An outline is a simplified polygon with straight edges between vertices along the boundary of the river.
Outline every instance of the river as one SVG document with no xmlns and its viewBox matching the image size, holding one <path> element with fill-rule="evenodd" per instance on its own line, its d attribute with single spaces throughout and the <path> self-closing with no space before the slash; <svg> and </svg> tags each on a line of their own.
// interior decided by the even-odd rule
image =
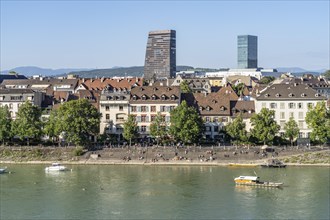
<svg viewBox="0 0 330 220">
<path fill-rule="evenodd" d="M 290 167 L 281 169 L 259 168 L 233 168 L 214 166 L 155 166 L 113 165 L 68 165 L 71 171 L 59 173 L 48 173 L 44 171 L 45 165 L 15 165 L 9 164 L 7 169 L 12 172 L 0 175 L 0 219 L 161 219 L 329 219 L 329 188 L 330 176 L 329 167 Z M 233 178 L 240 175 L 253 175 L 255 170 L 262 180 L 284 182 L 284 187 L 280 189 L 272 189 L 234 186 Z"/>
</svg>

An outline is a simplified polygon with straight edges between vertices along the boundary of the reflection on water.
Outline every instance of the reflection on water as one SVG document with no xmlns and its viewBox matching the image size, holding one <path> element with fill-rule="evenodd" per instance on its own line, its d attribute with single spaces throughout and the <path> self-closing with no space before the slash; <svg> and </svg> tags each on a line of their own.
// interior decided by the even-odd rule
<svg viewBox="0 0 330 220">
<path fill-rule="evenodd" d="M 13 165 L 9 168 L 15 173 L 0 177 L 0 195 L 1 212 L 0 219 L 133 219 L 176 219 L 180 218 L 189 219 L 272 219 L 276 218 L 291 219 L 329 219 L 329 168 L 320 167 L 275 169 L 242 168 L 230 169 L 225 167 L 199 166 L 99 166 L 73 166 L 73 172 L 44 172 L 44 166 L 38 165 Z M 255 170 L 262 179 L 273 181 L 284 182 L 285 188 L 264 188 L 236 185 L 233 180 L 235 176 L 246 175 L 252 175 Z"/>
</svg>

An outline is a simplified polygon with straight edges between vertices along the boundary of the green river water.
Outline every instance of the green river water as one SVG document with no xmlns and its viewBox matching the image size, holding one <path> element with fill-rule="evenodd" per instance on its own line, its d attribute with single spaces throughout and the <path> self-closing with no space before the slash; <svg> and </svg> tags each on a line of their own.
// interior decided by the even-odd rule
<svg viewBox="0 0 330 220">
<path fill-rule="evenodd" d="M 113 165 L 67 165 L 72 171 L 57 173 L 48 173 L 44 171 L 45 165 L 14 165 L 8 164 L 8 169 L 12 173 L 0 174 L 0 219 L 134 219 L 329 219 L 329 205 L 330 178 L 329 167 L 290 167 L 281 169 L 259 168 L 233 168 L 213 166 L 155 166 Z M 233 178 L 240 175 L 253 175 L 255 170 L 262 180 L 284 182 L 284 187 L 280 189 L 272 189 L 234 186 Z"/>
</svg>

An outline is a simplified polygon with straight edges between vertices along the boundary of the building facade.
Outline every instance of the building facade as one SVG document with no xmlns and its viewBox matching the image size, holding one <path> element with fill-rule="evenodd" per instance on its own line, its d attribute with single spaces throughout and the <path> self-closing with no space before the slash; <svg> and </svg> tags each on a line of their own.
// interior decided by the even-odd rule
<svg viewBox="0 0 330 220">
<path fill-rule="evenodd" d="M 176 86 L 142 86 L 140 87 L 136 87 L 131 90 L 130 105 L 130 114 L 134 115 L 136 119 L 137 124 L 139 128 L 140 137 L 150 137 L 150 126 L 159 112 L 164 119 L 168 127 L 170 124 L 170 111 L 177 107 L 181 102 L 181 94 L 180 87 Z"/>
<path fill-rule="evenodd" d="M 0 106 L 7 106 L 11 115 L 11 119 L 16 119 L 16 115 L 18 111 L 19 107 L 27 101 L 31 102 L 34 105 L 41 107 L 41 105 L 43 98 L 43 93 L 31 90 L 32 89 L 0 89 Z"/>
<path fill-rule="evenodd" d="M 282 136 L 285 132 L 284 127 L 286 122 L 288 122 L 291 117 L 296 121 L 300 130 L 299 138 L 309 138 L 309 134 L 312 130 L 308 127 L 305 121 L 306 114 L 309 106 L 314 106 L 319 102 L 325 101 L 326 98 L 313 89 L 307 85 L 293 83 L 295 84 L 274 84 L 268 87 L 262 91 L 256 98 L 256 113 L 260 112 L 262 108 L 266 108 L 275 111 L 275 120 L 281 128 L 279 132 Z"/>
<path fill-rule="evenodd" d="M 257 50 L 257 36 L 247 35 L 239 35 L 237 39 L 238 55 L 238 68 L 244 69 L 249 68 L 258 68 L 257 55 L 258 55 Z"/>
<path fill-rule="evenodd" d="M 144 72 L 144 78 L 148 80 L 156 78 L 168 78 L 175 77 L 176 71 L 176 31 L 172 30 L 164 30 L 162 31 L 153 31 L 149 32 L 148 41 L 147 41 L 145 61 Z"/>
</svg>

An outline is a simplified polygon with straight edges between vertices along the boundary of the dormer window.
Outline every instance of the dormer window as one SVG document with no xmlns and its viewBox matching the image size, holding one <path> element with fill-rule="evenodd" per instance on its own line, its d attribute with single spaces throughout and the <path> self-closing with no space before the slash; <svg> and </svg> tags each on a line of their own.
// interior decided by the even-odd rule
<svg viewBox="0 0 330 220">
<path fill-rule="evenodd" d="M 221 106 L 220 109 L 220 111 L 225 111 L 225 107 L 223 106 Z"/>
<path fill-rule="evenodd" d="M 152 95 L 152 98 L 151 96 L 152 100 L 156 100 L 156 95 L 154 95 L 156 94 Z"/>
<path fill-rule="evenodd" d="M 161 96 L 161 100 L 166 100 L 166 96 L 164 94 Z"/>
<path fill-rule="evenodd" d="M 133 95 L 133 100 L 137 100 L 137 96 L 135 95 Z"/>
<path fill-rule="evenodd" d="M 293 97 L 293 94 L 291 93 L 287 96 L 292 97 Z"/>
<path fill-rule="evenodd" d="M 176 98 L 175 94 L 174 96 L 173 94 L 171 97 L 171 100 L 175 100 Z"/>
<path fill-rule="evenodd" d="M 306 95 L 307 94 L 303 93 L 302 92 L 301 97 L 305 97 Z"/>
<path fill-rule="evenodd" d="M 144 94 L 143 96 L 142 94 L 142 100 L 146 100 L 147 98 L 148 97 Z"/>
<path fill-rule="evenodd" d="M 319 97 L 321 95 L 317 93 L 316 92 L 315 97 Z"/>
<path fill-rule="evenodd" d="M 276 97 L 280 97 L 280 94 L 278 93 L 274 96 Z"/>
<path fill-rule="evenodd" d="M 269 97 L 269 94 L 266 94 L 263 96 L 268 97 Z"/>
<path fill-rule="evenodd" d="M 206 108 L 207 111 L 210 111 L 211 109 L 210 105 L 209 107 L 208 105 Z"/>
<path fill-rule="evenodd" d="M 202 105 L 201 107 L 200 105 L 199 110 L 202 111 L 203 109 Z"/>
</svg>

